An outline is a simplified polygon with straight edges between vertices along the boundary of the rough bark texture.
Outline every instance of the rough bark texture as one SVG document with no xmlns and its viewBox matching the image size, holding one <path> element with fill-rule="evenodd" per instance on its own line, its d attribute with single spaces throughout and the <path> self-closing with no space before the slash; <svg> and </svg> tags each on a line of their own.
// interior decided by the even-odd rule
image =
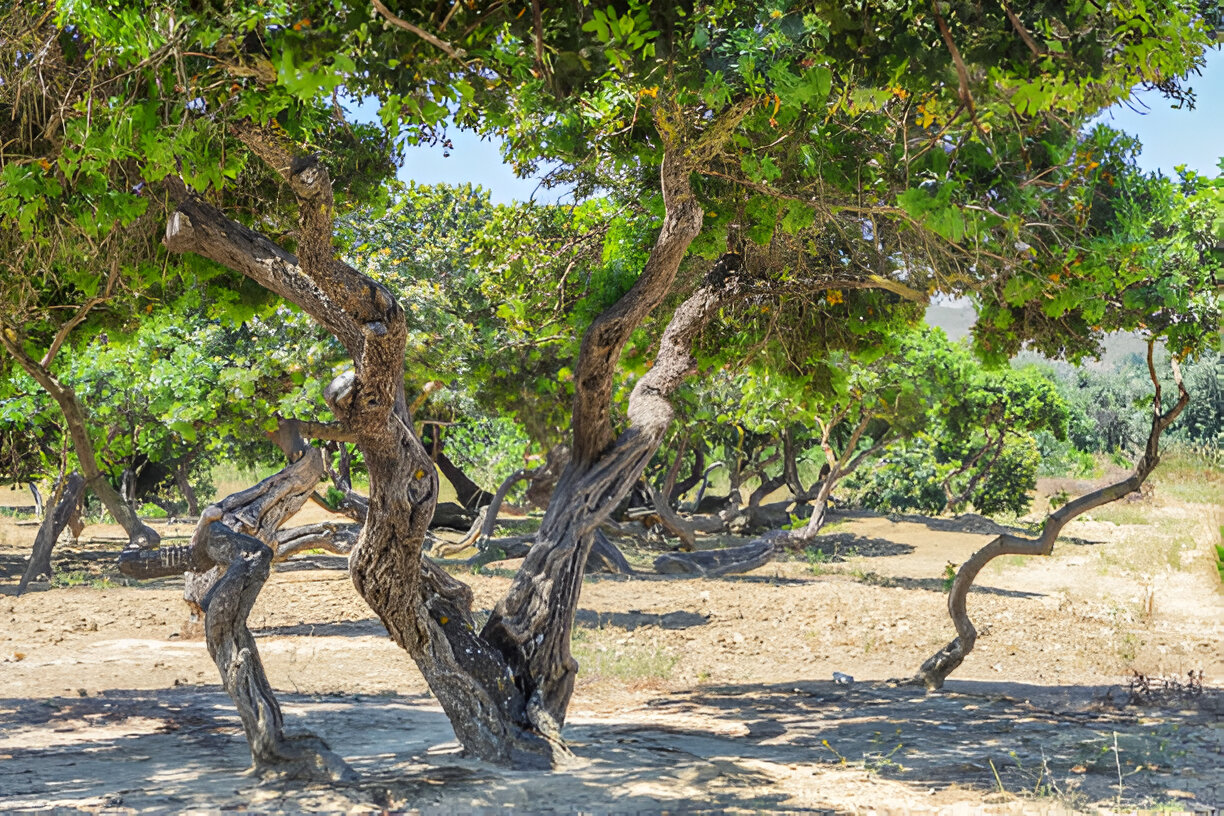
<svg viewBox="0 0 1224 816">
<path fill-rule="evenodd" d="M 700 288 L 677 308 L 662 338 L 654 367 L 635 386 L 628 405 L 629 428 L 592 460 L 584 460 L 578 450 L 593 450 L 590 441 L 575 448 L 575 456 L 559 483 L 533 547 L 505 598 L 494 610 L 483 632 L 510 660 L 517 676 L 531 677 L 530 698 L 538 706 L 535 717 L 561 725 L 572 690 L 577 666 L 569 651 L 570 631 L 583 571 L 597 528 L 628 493 L 656 450 L 674 414 L 668 397 L 696 365 L 690 352 L 693 339 L 737 284 L 738 256 L 725 256 Z M 631 327 L 616 347 L 596 352 L 588 344 L 586 352 L 614 364 Z M 603 415 L 585 416 L 575 409 L 575 439 L 580 438 L 587 421 L 604 421 Z M 700 211 L 693 200 L 692 234 L 700 227 Z"/>
<path fill-rule="evenodd" d="M 251 750 L 254 771 L 261 776 L 315 779 L 323 781 L 353 781 L 357 776 L 338 755 L 331 752 L 323 740 L 308 734 L 287 737 L 283 731 L 283 718 L 262 666 L 254 639 L 247 625 L 247 617 L 270 571 L 272 549 L 250 536 L 239 533 L 219 522 L 206 520 L 213 515 L 207 512 L 196 533 L 195 546 L 202 556 L 219 566 L 223 573 L 203 600 L 206 611 L 205 631 L 209 652 L 218 666 L 223 686 L 235 701 Z"/>
<path fill-rule="evenodd" d="M 269 546 L 276 553 L 279 549 L 278 533 L 284 521 L 301 509 L 322 477 L 324 470 L 323 454 L 318 448 L 308 447 L 303 450 L 294 446 L 296 461 L 250 488 L 230 495 L 217 504 L 206 507 L 200 518 L 217 518 L 227 527 L 253 537 Z M 119 555 L 119 571 L 132 578 L 149 579 L 186 573 L 184 581 L 184 597 L 190 612 L 189 629 L 204 619 L 204 598 L 221 575 L 222 569 L 206 559 L 201 548 L 189 546 L 129 548 Z"/>
<path fill-rule="evenodd" d="M 948 609 L 957 633 L 957 637 L 923 663 L 917 674 L 905 682 L 916 685 L 924 685 L 930 690 L 937 690 L 972 650 L 976 641 L 977 631 L 967 613 L 967 595 L 977 575 L 991 560 L 1004 555 L 1051 555 L 1059 534 L 1066 524 L 1078 516 L 1095 508 L 1114 501 L 1138 490 L 1159 463 L 1159 437 L 1185 408 L 1189 401 L 1176 360 L 1172 362 L 1174 378 L 1179 391 L 1178 398 L 1169 410 L 1163 412 L 1161 387 L 1153 363 L 1153 341 L 1149 341 L 1147 359 L 1149 374 L 1155 389 L 1151 426 L 1144 452 L 1127 478 L 1072 500 L 1048 515 L 1039 537 L 1031 539 L 1006 534 L 998 536 L 971 556 L 959 569 L 949 592 Z"/>
<path fill-rule="evenodd" d="M 18 596 L 23 593 L 31 580 L 52 575 L 51 556 L 52 550 L 59 537 L 77 510 L 84 494 L 85 480 L 79 473 L 73 472 L 65 478 L 53 496 L 55 503 L 53 510 L 44 517 L 34 542 L 30 560 L 17 588 Z"/>
<path fill-rule="evenodd" d="M 611 381 L 623 346 L 639 323 L 668 293 L 687 248 L 700 229 L 703 211 L 688 185 L 691 171 L 718 151 L 747 109 L 747 103 L 711 121 L 705 132 L 682 146 L 674 135 L 667 136 L 661 178 L 665 209 L 661 231 L 641 276 L 626 295 L 591 324 L 575 368 L 574 455 L 561 476 L 533 546 L 505 599 L 498 604 L 481 634 L 475 631 L 471 590 L 421 555 L 439 489 L 433 461 L 414 432 L 403 380 L 406 329 L 403 311 L 387 289 L 337 260 L 332 249 L 332 194 L 328 174 L 315 158 L 295 156 L 282 131 L 245 124 L 233 126 L 237 136 L 286 180 L 299 201 L 299 259 L 196 199 L 185 197 L 167 226 L 166 246 L 173 251 L 198 253 L 238 271 L 303 308 L 341 340 L 355 366 L 327 387 L 324 397 L 362 450 L 370 478 L 369 513 L 349 562 L 354 584 L 399 644 L 414 658 L 468 754 L 499 763 L 544 769 L 568 758 L 560 730 L 577 666 L 569 652 L 570 632 L 585 566 L 598 526 L 641 474 L 672 418 L 669 396 L 693 367 L 690 344 L 735 279 L 738 258 L 719 265 L 701 289 L 678 309 L 664 336 L 656 365 L 638 384 L 629 400 L 629 428 L 616 438 L 610 424 Z"/>
<path fill-rule="evenodd" d="M 690 577 L 709 577 L 746 572 L 764 565 L 774 558 L 783 542 L 790 536 L 786 531 L 776 530 L 766 533 L 754 541 L 739 547 L 681 553 L 666 553 L 656 558 L 653 565 L 657 573 Z"/>
<path fill-rule="evenodd" d="M 313 549 L 322 549 L 333 554 L 346 555 L 350 553 L 358 538 L 360 525 L 348 523 L 324 522 L 304 526 L 282 529 L 277 533 L 274 554 L 274 561 L 282 561 L 298 553 Z"/>
</svg>

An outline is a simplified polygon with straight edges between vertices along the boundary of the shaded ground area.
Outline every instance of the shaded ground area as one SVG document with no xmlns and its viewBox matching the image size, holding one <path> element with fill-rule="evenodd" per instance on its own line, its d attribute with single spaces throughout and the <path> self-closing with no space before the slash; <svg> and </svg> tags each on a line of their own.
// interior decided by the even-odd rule
<svg viewBox="0 0 1224 816">
<path fill-rule="evenodd" d="M 89 528 L 79 549 L 60 548 L 57 580 L 19 598 L 11 596 L 35 528 L 0 519 L 0 810 L 173 811 L 248 807 L 262 811 L 424 809 L 431 812 L 484 809 L 616 811 L 763 810 L 937 813 L 972 806 L 1006 814 L 1224 805 L 1224 605 L 1211 556 L 1219 524 L 1215 508 L 1161 499 L 1076 523 L 1051 559 L 1003 559 L 985 571 L 969 605 L 982 634 L 978 648 L 940 695 L 885 684 L 909 673 L 950 635 L 943 590 L 944 565 L 962 560 L 996 531 L 991 521 L 839 514 L 812 552 L 722 580 L 587 579 L 575 629 L 574 652 L 582 667 L 566 732 L 582 762 L 574 768 L 543 776 L 505 772 L 463 759 L 416 669 L 356 594 L 338 557 L 311 555 L 277 568 L 250 617 L 270 679 L 283 700 L 290 725 L 316 730 L 365 776 L 350 789 L 257 784 L 241 774 L 250 761 L 232 704 L 218 689 L 216 670 L 200 641 L 184 639 L 180 578 L 127 587 L 114 571 L 103 528 Z M 1171 693 L 1135 705 L 1124 687 L 1131 672 L 1180 676 L 1202 669 L 1207 690 L 1200 696 Z M 487 611 L 507 588 L 509 572 L 497 568 L 470 576 L 478 608 Z M 857 678 L 849 687 L 829 682 L 835 670 Z M 655 554 L 629 551 L 640 566 Z"/>
<path fill-rule="evenodd" d="M 982 804 L 1062 807 L 1117 800 L 1167 806 L 1180 798 L 1206 804 L 1224 796 L 1218 764 L 1224 745 L 1219 719 L 1224 703 L 1218 691 L 1187 701 L 1185 710 L 1114 705 L 1101 687 L 1049 687 L 960 681 L 936 696 L 869 683 L 847 688 L 828 683 L 712 687 L 657 696 L 617 715 L 614 721 L 579 715 L 567 730 L 580 761 L 575 767 L 547 775 L 507 772 L 460 758 L 441 711 L 420 695 L 283 697 L 290 726 L 306 722 L 363 773 L 363 782 L 350 787 L 256 784 L 241 775 L 249 761 L 236 717 L 226 696 L 215 689 L 181 688 L 153 692 L 111 691 L 96 697 L 0 701 L 5 734 L 0 740 L 0 785 L 8 809 L 105 806 L 136 810 L 311 808 L 357 810 L 415 807 L 445 810 L 513 806 L 534 810 L 547 800 L 564 810 L 655 811 L 692 805 L 730 813 L 779 808 L 795 811 L 874 809 L 880 812 L 944 808 L 976 790 Z"/>
</svg>

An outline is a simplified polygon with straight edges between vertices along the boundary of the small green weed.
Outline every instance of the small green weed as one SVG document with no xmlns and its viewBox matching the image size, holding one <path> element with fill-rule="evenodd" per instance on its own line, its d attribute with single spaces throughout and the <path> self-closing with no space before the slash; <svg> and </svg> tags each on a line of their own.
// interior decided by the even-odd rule
<svg viewBox="0 0 1224 816">
<path fill-rule="evenodd" d="M 826 552 L 815 547 L 810 547 L 802 551 L 808 564 L 808 570 L 814 575 L 822 575 L 828 572 L 828 565 L 833 562 L 833 556 Z"/>
<path fill-rule="evenodd" d="M 58 572 L 53 575 L 50 581 L 50 587 L 55 588 L 88 587 L 95 589 L 110 589 L 116 586 L 109 577 L 104 576 L 98 577 L 93 577 L 84 570 L 66 572 Z"/>
<path fill-rule="evenodd" d="M 943 589 L 946 593 L 950 591 L 957 575 L 957 566 L 954 562 L 948 561 L 945 566 L 943 573 Z"/>
<path fill-rule="evenodd" d="M 630 644 L 606 645 L 594 642 L 576 631 L 572 644 L 573 654 L 581 667 L 580 671 L 587 676 L 628 681 L 666 679 L 670 677 L 678 660 L 677 656 L 657 646 Z"/>
</svg>

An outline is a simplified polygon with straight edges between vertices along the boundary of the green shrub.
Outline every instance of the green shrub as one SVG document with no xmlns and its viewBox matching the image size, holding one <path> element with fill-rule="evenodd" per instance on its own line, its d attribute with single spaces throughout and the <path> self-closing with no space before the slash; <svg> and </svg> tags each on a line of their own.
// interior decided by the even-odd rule
<svg viewBox="0 0 1224 816">
<path fill-rule="evenodd" d="M 932 444 L 924 435 L 890 445 L 876 461 L 848 477 L 845 484 L 862 506 L 885 512 L 903 512 L 909 510 L 937 513 L 943 509 L 946 501 Z"/>
<path fill-rule="evenodd" d="M 166 518 L 168 514 L 164 508 L 152 503 L 145 503 L 139 508 L 138 515 L 144 518 L 152 518 L 157 519 Z"/>
<path fill-rule="evenodd" d="M 1036 486 L 1036 476 L 1040 458 L 1036 443 L 1031 437 L 1007 441 L 1000 455 L 980 481 L 970 499 L 975 509 L 986 516 L 1008 513 L 1018 516 L 1028 511 L 1032 501 L 1031 492 Z"/>
</svg>

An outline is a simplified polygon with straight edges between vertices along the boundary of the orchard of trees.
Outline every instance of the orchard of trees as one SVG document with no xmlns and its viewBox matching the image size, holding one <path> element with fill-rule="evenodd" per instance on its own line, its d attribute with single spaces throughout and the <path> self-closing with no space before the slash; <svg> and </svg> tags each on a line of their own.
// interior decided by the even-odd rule
<svg viewBox="0 0 1224 816">
<path fill-rule="evenodd" d="M 978 571 L 1001 554 L 1049 555 L 1069 520 L 1142 488 L 1169 438 L 1218 452 L 1222 433 L 1219 246 L 1224 182 L 1188 172 L 1175 179 L 1140 171 L 1135 140 L 1094 119 L 1142 89 L 1190 106 L 1193 79 L 1222 22 L 1214 4 L 1173 0 L 1143 3 L 795 2 L 461 2 L 8 0 L 0 13 L 0 480 L 30 486 L 47 516 L 23 583 L 51 571 L 50 549 L 79 508 L 107 513 L 129 536 L 123 569 L 135 577 L 188 571 L 187 590 L 262 774 L 343 779 L 352 771 L 317 738 L 288 738 L 245 619 L 274 562 L 313 546 L 347 554 L 355 588 L 416 663 L 469 755 L 514 767 L 553 768 L 569 755 L 562 731 L 578 671 L 569 646 L 585 570 L 631 571 L 616 542 L 645 533 L 643 510 L 664 534 L 656 571 L 700 576 L 745 571 L 815 541 L 836 502 L 896 512 L 1024 515 L 1039 472 L 1074 471 L 1092 452 L 1127 460 L 1129 476 L 1052 508 L 1035 538 L 1000 535 L 959 568 L 948 596 L 955 637 L 910 680 L 937 689 L 975 645 L 965 601 Z M 481 187 L 420 186 L 394 178 L 406 144 L 444 144 L 455 127 L 498 138 L 515 169 L 572 192 L 566 202 L 495 204 Z M 447 569 L 432 533 L 441 476 L 452 485 L 479 564 L 508 553 L 524 561 L 486 621 L 473 615 L 471 590 Z M 964 298 L 977 312 L 970 339 L 958 343 L 922 322 L 932 297 Z M 533 535 L 496 539 L 497 511 L 508 496 L 543 511 Z M 218 465 L 276 469 L 251 489 L 209 501 Z M 1144 339 L 1148 350 L 1113 369 L 1082 367 L 1119 331 Z M 190 545 L 162 548 L 149 514 L 199 517 Z M 307 530 L 281 527 L 312 496 L 352 520 Z M 738 548 L 697 547 L 698 533 L 744 534 Z"/>
</svg>

